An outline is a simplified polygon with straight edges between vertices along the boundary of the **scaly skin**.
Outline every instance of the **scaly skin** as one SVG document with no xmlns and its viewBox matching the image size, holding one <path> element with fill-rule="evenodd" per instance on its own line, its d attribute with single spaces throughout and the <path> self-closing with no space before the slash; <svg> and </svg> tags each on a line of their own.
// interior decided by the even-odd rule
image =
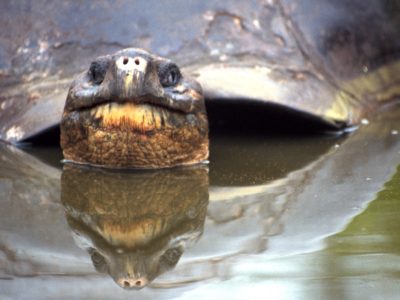
<svg viewBox="0 0 400 300">
<path fill-rule="evenodd" d="M 176 65 L 170 61 L 153 55 L 138 49 L 125 49 L 112 55 L 98 58 L 89 69 L 73 82 L 68 94 L 61 123 L 61 145 L 65 159 L 75 162 L 114 168 L 162 168 L 199 163 L 208 158 L 208 126 L 203 95 L 200 85 L 193 80 L 182 75 Z"/>
</svg>

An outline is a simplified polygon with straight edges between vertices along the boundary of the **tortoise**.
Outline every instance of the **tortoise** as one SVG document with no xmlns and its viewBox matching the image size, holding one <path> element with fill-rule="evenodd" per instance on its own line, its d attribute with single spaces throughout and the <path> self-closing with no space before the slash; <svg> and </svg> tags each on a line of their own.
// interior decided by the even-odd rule
<svg viewBox="0 0 400 300">
<path fill-rule="evenodd" d="M 69 91 L 61 123 L 61 145 L 66 160 L 80 163 L 117 168 L 160 168 L 195 164 L 208 159 L 208 125 L 203 95 L 200 85 L 186 76 L 182 76 L 177 66 L 169 60 L 155 56 L 143 50 L 129 48 L 107 56 L 100 57 L 92 63 L 89 71 L 84 73 L 73 82 Z"/>
<path fill-rule="evenodd" d="M 213 0 L 190 3 L 180 0 L 164 3 L 153 1 L 100 1 L 94 5 L 84 0 L 68 4 L 56 1 L 51 4 L 28 0 L 24 2 L 2 2 L 0 11 L 2 26 L 0 56 L 1 93 L 0 98 L 0 138 L 11 143 L 18 143 L 59 124 L 69 84 L 76 75 L 89 67 L 89 63 L 97 57 L 134 46 L 144 48 L 158 55 L 169 58 L 180 66 L 183 74 L 188 74 L 201 84 L 211 120 L 211 109 L 227 103 L 231 105 L 218 110 L 218 120 L 232 119 L 239 124 L 241 109 L 234 109 L 237 103 L 266 108 L 274 115 L 300 115 L 325 131 L 341 131 L 355 125 L 385 104 L 395 102 L 400 92 L 400 42 L 398 30 L 400 23 L 400 2 L 395 0 L 339 1 L 317 0 L 233 1 L 224 4 Z M 206 157 L 203 150 L 203 156 L 195 159 L 200 160 Z"/>
</svg>

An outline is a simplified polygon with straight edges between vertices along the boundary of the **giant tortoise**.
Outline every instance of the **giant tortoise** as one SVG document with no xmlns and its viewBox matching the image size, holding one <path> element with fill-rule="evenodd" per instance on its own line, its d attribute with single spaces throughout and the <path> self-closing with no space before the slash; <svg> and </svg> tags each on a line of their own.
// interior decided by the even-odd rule
<svg viewBox="0 0 400 300">
<path fill-rule="evenodd" d="M 23 141 L 60 123 L 69 84 L 79 73 L 83 72 L 70 88 L 61 127 L 61 142 L 66 158 L 76 161 L 110 166 L 163 167 L 193 163 L 206 159 L 208 154 L 207 125 L 202 97 L 206 99 L 209 109 L 227 103 L 232 107 L 245 103 L 268 109 L 273 114 L 299 115 L 304 119 L 313 122 L 323 130 L 338 131 L 355 124 L 378 109 L 382 103 L 393 103 L 400 94 L 400 2 L 396 0 L 339 1 L 295 0 L 244 1 L 193 1 L 176 0 L 167 2 L 147 1 L 99 1 L 94 4 L 84 0 L 68 3 L 61 1 L 48 2 L 27 0 L 18 2 L 4 1 L 0 4 L 2 28 L 0 54 L 1 93 L 0 98 L 0 138 L 13 143 Z M 218 119 L 231 118 L 240 123 L 242 110 L 225 107 L 218 110 Z M 127 108 L 115 107 L 133 98 L 137 102 Z M 134 118 L 135 136 L 128 137 L 124 132 L 131 127 Z M 136 49 L 124 50 L 108 56 L 117 50 L 133 47 L 145 48 L 155 54 Z M 157 134 L 154 129 L 169 129 L 168 136 Z M 154 116 L 153 106 L 160 106 L 164 110 Z M 134 143 L 135 150 L 125 146 Z M 90 107 L 90 113 L 82 109 Z M 148 153 L 164 153 L 153 156 Z M 96 130 L 106 126 L 107 130 Z M 268 121 L 261 117 L 258 121 Z"/>
</svg>

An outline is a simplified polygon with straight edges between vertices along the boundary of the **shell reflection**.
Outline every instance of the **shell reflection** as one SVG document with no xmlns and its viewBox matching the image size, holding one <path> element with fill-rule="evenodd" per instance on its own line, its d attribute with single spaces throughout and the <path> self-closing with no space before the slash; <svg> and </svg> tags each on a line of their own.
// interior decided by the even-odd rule
<svg viewBox="0 0 400 300">
<path fill-rule="evenodd" d="M 90 254 L 93 264 L 97 271 L 109 274 L 120 287 L 127 288 L 142 288 L 164 272 L 174 268 L 186 248 L 192 246 L 202 235 L 209 197 L 208 190 L 208 169 L 204 166 L 154 171 L 126 172 L 85 168 L 66 164 L 63 171 L 61 196 L 62 202 L 65 207 L 67 220 L 73 232 L 76 243 Z"/>
</svg>

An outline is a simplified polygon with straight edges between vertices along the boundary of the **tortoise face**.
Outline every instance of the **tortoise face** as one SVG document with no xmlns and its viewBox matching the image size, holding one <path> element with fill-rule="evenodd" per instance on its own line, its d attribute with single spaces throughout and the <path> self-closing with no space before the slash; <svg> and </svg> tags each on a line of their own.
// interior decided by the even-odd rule
<svg viewBox="0 0 400 300">
<path fill-rule="evenodd" d="M 127 49 L 108 56 L 100 57 L 92 63 L 89 69 L 73 82 L 68 94 L 61 123 L 61 144 L 65 158 L 74 162 L 113 167 L 158 168 L 192 164 L 205 160 L 208 156 L 208 127 L 204 101 L 200 85 L 195 81 L 183 75 L 173 62 L 138 49 Z"/>
</svg>

